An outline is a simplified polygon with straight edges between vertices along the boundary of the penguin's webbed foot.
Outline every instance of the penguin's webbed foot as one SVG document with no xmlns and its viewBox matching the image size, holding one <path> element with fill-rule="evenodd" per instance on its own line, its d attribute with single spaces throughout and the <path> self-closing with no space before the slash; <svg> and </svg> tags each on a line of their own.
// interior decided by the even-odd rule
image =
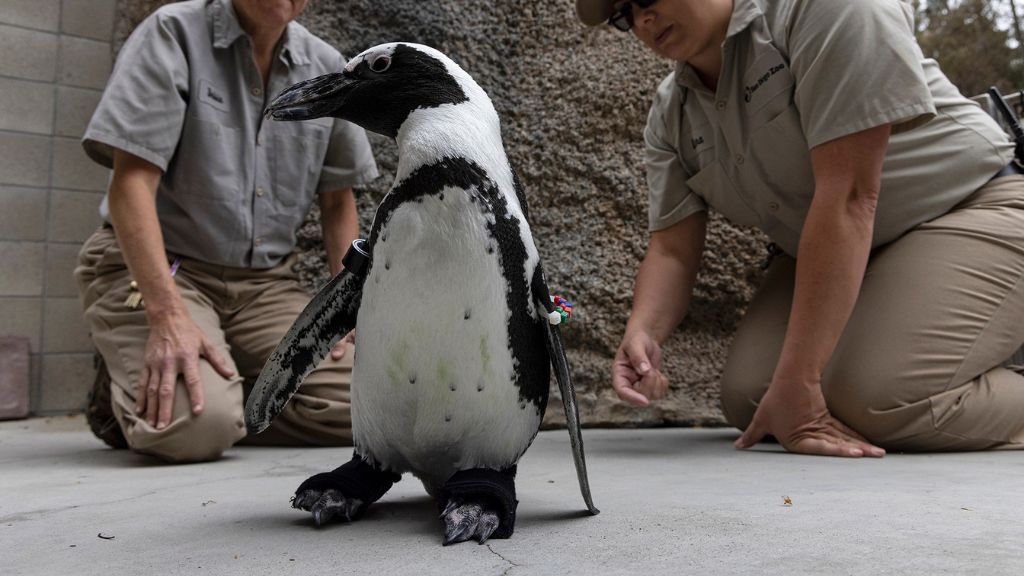
<svg viewBox="0 0 1024 576">
<path fill-rule="evenodd" d="M 364 502 L 356 498 L 347 498 L 341 491 L 334 489 L 321 490 L 308 489 L 296 494 L 292 501 L 292 508 L 304 510 L 312 513 L 315 525 L 319 527 L 334 519 L 350 522 L 355 519 L 363 506 Z"/>
<path fill-rule="evenodd" d="M 356 519 L 364 513 L 368 506 L 377 500 L 396 482 L 400 480 L 401 475 L 371 465 L 357 454 L 352 460 L 333 471 L 317 474 L 307 479 L 298 487 L 292 500 L 292 507 L 311 512 L 316 526 L 320 527 L 333 519 L 348 521 Z"/>
<path fill-rule="evenodd" d="M 516 467 L 501 470 L 478 468 L 459 471 L 450 477 L 442 487 L 438 495 L 438 504 L 444 531 L 443 545 L 447 545 L 474 539 L 483 545 L 489 538 L 502 539 L 511 537 L 515 524 L 515 512 L 517 505 L 514 482 Z"/>
<path fill-rule="evenodd" d="M 481 544 L 485 543 L 498 528 L 500 524 L 499 514 L 495 509 L 479 503 L 471 502 L 464 502 L 454 499 L 449 501 L 445 509 L 441 514 L 441 518 L 444 525 L 444 535 L 443 546 L 475 539 Z"/>
</svg>

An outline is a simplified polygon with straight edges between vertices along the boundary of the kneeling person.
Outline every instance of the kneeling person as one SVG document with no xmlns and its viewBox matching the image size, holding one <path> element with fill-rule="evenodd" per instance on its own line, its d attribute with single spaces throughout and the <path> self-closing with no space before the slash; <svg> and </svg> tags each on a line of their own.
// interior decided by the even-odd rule
<svg viewBox="0 0 1024 576">
<path fill-rule="evenodd" d="M 90 407 L 91 415 L 109 409 L 127 447 L 171 461 L 212 460 L 245 436 L 242 396 L 272 351 L 309 299 L 294 271 L 296 232 L 318 194 L 325 245 L 332 274 L 339 272 L 344 251 L 359 232 L 352 188 L 378 176 L 364 130 L 340 120 L 287 124 L 262 121 L 266 98 L 301 80 L 344 67 L 343 57 L 294 21 L 306 2 L 267 2 L 259 0 L 213 0 L 176 3 L 161 8 L 139 25 L 124 47 L 82 143 L 91 158 L 115 171 L 101 211 L 106 222 L 84 245 L 75 274 L 91 335 L 110 372 L 109 402 Z M 339 348 L 311 376 L 273 427 L 253 441 L 275 444 L 345 445 L 350 443 L 349 388 L 352 355 Z"/>
</svg>

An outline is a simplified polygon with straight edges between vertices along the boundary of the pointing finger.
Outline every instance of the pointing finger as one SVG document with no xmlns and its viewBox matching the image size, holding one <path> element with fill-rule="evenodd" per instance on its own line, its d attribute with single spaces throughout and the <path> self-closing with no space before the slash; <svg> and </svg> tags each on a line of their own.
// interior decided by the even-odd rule
<svg viewBox="0 0 1024 576">
<path fill-rule="evenodd" d="M 202 412 L 204 405 L 204 391 L 198 369 L 198 364 L 195 359 L 190 359 L 185 362 L 184 375 L 184 380 L 191 404 L 192 413 L 198 414 Z"/>
<path fill-rule="evenodd" d="M 146 420 L 150 425 L 155 427 L 157 422 L 158 401 L 159 375 L 158 370 L 149 368 L 149 376 L 145 392 L 147 397 L 145 406 L 146 412 Z"/>
<path fill-rule="evenodd" d="M 613 370 L 613 375 L 612 386 L 619 398 L 635 406 L 646 406 L 649 402 L 647 398 L 641 393 L 634 389 L 634 383 L 639 380 L 638 376 L 629 364 L 617 364 Z"/>
<path fill-rule="evenodd" d="M 651 369 L 651 364 L 643 344 L 634 341 L 627 346 L 624 351 L 628 360 L 639 375 L 647 375 Z"/>
<path fill-rule="evenodd" d="M 175 389 L 178 371 L 176 366 L 172 364 L 167 364 L 162 369 L 157 397 L 159 405 L 158 416 L 156 426 L 158 430 L 162 430 L 169 424 L 172 413 L 175 393 Z"/>
<path fill-rule="evenodd" d="M 332 360 L 336 361 L 340 361 L 346 356 L 348 347 L 346 340 L 343 339 L 336 344 L 331 350 L 330 354 Z"/>
<path fill-rule="evenodd" d="M 135 414 L 142 415 L 146 408 L 147 392 L 149 377 L 149 367 L 144 365 L 143 374 L 137 383 L 136 392 Z"/>
<path fill-rule="evenodd" d="M 202 346 L 202 355 L 209 361 L 211 365 L 218 374 L 225 378 L 230 378 L 235 375 L 235 371 L 231 364 L 222 356 L 214 345 L 204 338 Z"/>
<path fill-rule="evenodd" d="M 757 425 L 756 420 L 750 424 L 743 433 L 734 443 L 734 447 L 738 449 L 746 449 L 755 445 L 763 439 L 766 433 L 767 432 L 763 430 Z"/>
</svg>

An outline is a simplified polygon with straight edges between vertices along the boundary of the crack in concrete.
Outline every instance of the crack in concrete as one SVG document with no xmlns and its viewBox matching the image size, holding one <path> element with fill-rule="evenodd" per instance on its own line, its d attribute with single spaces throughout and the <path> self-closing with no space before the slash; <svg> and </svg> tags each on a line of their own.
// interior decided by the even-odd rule
<svg viewBox="0 0 1024 576">
<path fill-rule="evenodd" d="M 492 548 L 490 544 L 486 544 L 487 549 L 493 554 L 497 556 L 510 565 L 502 574 L 502 576 L 507 576 L 512 569 L 521 565 L 514 562 L 506 558 L 501 554 L 497 552 Z"/>
<path fill-rule="evenodd" d="M 99 502 L 94 502 L 50 508 L 46 508 L 20 512 L 9 516 L 0 517 L 0 522 L 40 520 L 54 514 L 75 510 L 82 508 L 88 508 L 128 502 L 156 494 L 161 490 L 155 490 L 142 494 L 115 500 Z"/>
</svg>

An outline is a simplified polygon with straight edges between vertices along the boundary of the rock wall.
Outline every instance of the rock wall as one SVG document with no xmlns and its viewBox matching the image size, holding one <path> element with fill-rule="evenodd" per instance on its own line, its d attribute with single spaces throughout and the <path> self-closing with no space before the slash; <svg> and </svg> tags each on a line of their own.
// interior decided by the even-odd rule
<svg viewBox="0 0 1024 576">
<path fill-rule="evenodd" d="M 717 384 L 733 330 L 759 279 L 764 239 L 752 230 L 737 229 L 713 214 L 704 264 L 689 317 L 664 347 L 664 368 L 672 384 L 671 397 L 640 411 L 618 402 L 610 387 L 610 365 L 630 310 L 633 278 L 646 246 L 646 190 L 642 160 L 642 133 L 653 90 L 672 67 L 654 57 L 633 37 L 603 26 L 590 31 L 576 21 L 572 0 L 503 0 L 499 2 L 465 0 L 312 0 L 299 21 L 349 57 L 382 42 L 407 41 L 432 45 L 460 63 L 491 96 L 501 117 L 506 149 L 525 186 L 535 233 L 552 290 L 575 302 L 574 322 L 564 332 L 575 377 L 583 422 L 592 426 L 722 425 Z M 370 134 L 383 176 L 358 196 L 362 226 L 367 232 L 377 203 L 391 185 L 397 158 L 393 141 Z M 320 233 L 314 209 L 301 233 L 303 281 L 313 289 L 326 280 L 323 252 L 317 247 Z M 118 30 L 122 40 L 141 19 L 165 1 L 153 0 L 120 0 Z M 549 425 L 561 424 L 560 402 L 552 402 L 546 420 Z"/>
</svg>

